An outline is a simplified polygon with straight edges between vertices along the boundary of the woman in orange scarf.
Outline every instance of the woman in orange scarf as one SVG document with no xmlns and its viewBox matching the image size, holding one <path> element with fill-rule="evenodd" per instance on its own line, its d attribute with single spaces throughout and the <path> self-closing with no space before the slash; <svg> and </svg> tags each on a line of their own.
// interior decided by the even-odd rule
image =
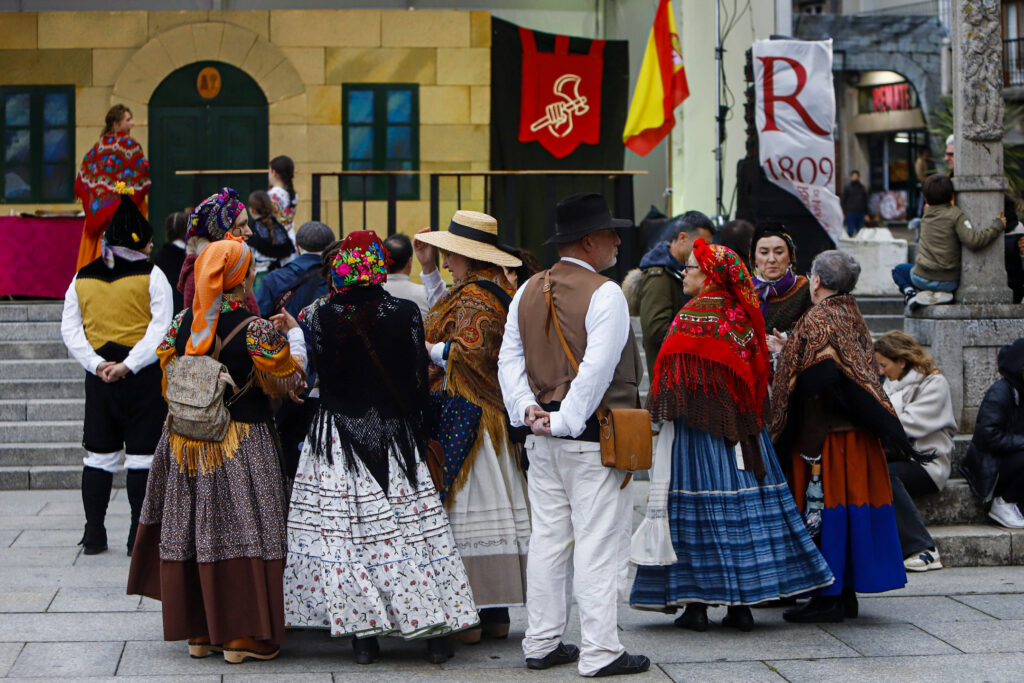
<svg viewBox="0 0 1024 683">
<path fill-rule="evenodd" d="M 168 366 L 182 356 L 204 355 L 221 346 L 218 359 L 227 368 L 238 391 L 225 393 L 231 420 L 222 441 L 201 441 L 172 433 L 166 424 L 153 461 L 128 581 L 128 592 L 162 600 L 166 640 L 187 640 L 193 658 L 221 651 L 228 662 L 277 657 L 284 634 L 282 579 L 286 548 L 285 523 L 285 490 L 273 428 L 269 397 L 287 394 L 303 385 L 306 344 L 294 318 L 283 312 L 272 322 L 252 316 L 243 306 L 255 276 L 252 252 L 243 242 L 228 238 L 209 244 L 195 263 L 196 294 L 193 307 L 177 315 L 157 353 L 166 376 Z"/>
</svg>

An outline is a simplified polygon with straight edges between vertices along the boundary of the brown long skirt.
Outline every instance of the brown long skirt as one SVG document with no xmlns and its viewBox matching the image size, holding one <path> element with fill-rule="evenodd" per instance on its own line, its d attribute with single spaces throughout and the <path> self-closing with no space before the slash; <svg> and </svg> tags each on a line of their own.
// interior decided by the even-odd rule
<svg viewBox="0 0 1024 683">
<path fill-rule="evenodd" d="M 274 438 L 265 424 L 248 424 L 235 450 L 216 468 L 189 474 L 172 455 L 166 428 L 155 453 L 128 578 L 127 592 L 161 600 L 165 640 L 173 641 L 208 636 L 215 645 L 245 637 L 279 643 L 284 641 L 283 569 L 286 553 L 284 488 Z"/>
</svg>

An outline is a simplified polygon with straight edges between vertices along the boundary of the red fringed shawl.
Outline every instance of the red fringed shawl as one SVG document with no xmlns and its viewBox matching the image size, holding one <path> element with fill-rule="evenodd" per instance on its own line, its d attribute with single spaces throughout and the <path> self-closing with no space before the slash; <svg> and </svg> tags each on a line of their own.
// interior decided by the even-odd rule
<svg viewBox="0 0 1024 683">
<path fill-rule="evenodd" d="M 120 195 L 115 189 L 115 183 L 121 181 L 134 190 L 132 198 L 142 211 L 151 186 L 149 165 L 138 142 L 126 133 L 110 133 L 103 136 L 84 157 L 75 182 L 75 196 L 81 199 L 86 217 L 86 231 L 103 231 L 120 202 Z"/>
<path fill-rule="evenodd" d="M 745 460 L 751 463 L 755 472 L 761 469 L 758 444 L 767 401 L 770 366 L 763 318 L 750 275 L 740 258 L 733 251 L 719 245 L 709 245 L 699 238 L 694 245 L 694 255 L 706 277 L 704 291 L 683 307 L 675 317 L 655 363 L 647 407 L 655 420 L 671 420 L 684 415 L 688 425 L 742 446 Z"/>
</svg>

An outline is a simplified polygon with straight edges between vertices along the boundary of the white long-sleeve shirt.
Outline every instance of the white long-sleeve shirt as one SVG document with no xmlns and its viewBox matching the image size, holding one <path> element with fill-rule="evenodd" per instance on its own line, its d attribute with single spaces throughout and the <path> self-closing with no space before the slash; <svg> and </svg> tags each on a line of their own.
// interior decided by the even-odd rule
<svg viewBox="0 0 1024 683">
<path fill-rule="evenodd" d="M 165 275 L 159 268 L 154 266 L 150 273 L 148 287 L 151 318 L 144 335 L 132 348 L 124 362 L 131 372 L 135 373 L 150 364 L 157 361 L 156 350 L 169 328 L 173 317 L 173 300 L 171 287 Z M 97 366 L 105 360 L 96 353 L 86 336 L 76 288 L 77 274 L 66 291 L 62 317 L 61 331 L 64 342 L 72 356 L 89 373 L 96 374 Z M 111 315 L 116 315 L 116 302 L 111 302 Z"/>
<path fill-rule="evenodd" d="M 593 415 L 609 387 L 631 331 L 628 305 L 620 287 L 613 280 L 600 285 L 592 296 L 585 319 L 587 345 L 579 365 L 579 370 L 558 410 L 549 414 L 552 437 L 576 437 L 583 433 L 587 420 Z M 519 326 L 518 305 L 525 287 L 518 290 L 510 305 L 498 361 L 498 373 L 504 401 L 512 426 L 523 426 L 526 408 L 540 404 L 529 385 Z M 594 271 L 588 263 L 564 256 L 564 260 Z M 542 317 L 535 324 L 543 324 Z"/>
<path fill-rule="evenodd" d="M 447 287 L 440 274 L 439 268 L 429 273 L 421 274 L 421 279 L 424 287 L 428 309 L 432 307 L 441 297 L 445 292 Z"/>
</svg>

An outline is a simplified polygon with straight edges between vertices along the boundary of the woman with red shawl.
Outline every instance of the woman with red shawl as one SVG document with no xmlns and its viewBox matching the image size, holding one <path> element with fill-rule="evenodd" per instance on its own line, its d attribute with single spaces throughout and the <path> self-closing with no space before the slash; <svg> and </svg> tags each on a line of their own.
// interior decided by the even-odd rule
<svg viewBox="0 0 1024 683">
<path fill-rule="evenodd" d="M 635 608 L 671 612 L 685 605 L 685 613 L 674 622 L 680 627 L 703 632 L 708 626 L 707 604 L 728 605 L 723 625 L 746 631 L 754 626 L 749 606 L 830 585 L 834 577 L 807 531 L 783 476 L 764 425 L 770 368 L 760 304 L 745 264 L 732 250 L 697 239 L 684 272 L 684 292 L 694 298 L 677 314 L 655 363 L 647 407 L 655 421 L 663 421 L 658 441 L 647 516 L 633 538 L 632 560 L 639 564 L 629 603 Z"/>
<path fill-rule="evenodd" d="M 120 181 L 135 192 L 130 196 L 145 217 L 147 210 L 146 199 L 151 186 L 149 166 L 140 144 L 129 134 L 134 124 L 131 111 L 120 103 L 111 108 L 106 115 L 105 128 L 100 138 L 84 157 L 75 184 L 75 196 L 81 199 L 86 217 L 76 268 L 80 269 L 100 256 L 100 240 L 120 203 L 120 195 L 114 186 Z"/>
</svg>

